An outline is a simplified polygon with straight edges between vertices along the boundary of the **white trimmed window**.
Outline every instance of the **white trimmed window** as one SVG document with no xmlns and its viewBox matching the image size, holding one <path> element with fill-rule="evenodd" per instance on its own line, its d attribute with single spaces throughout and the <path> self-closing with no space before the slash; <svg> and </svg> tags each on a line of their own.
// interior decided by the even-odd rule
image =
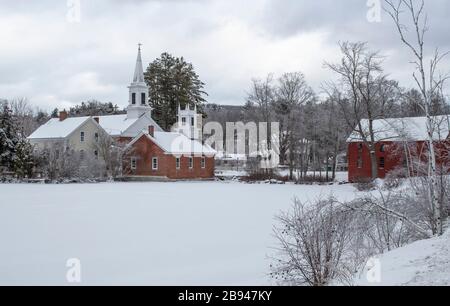
<svg viewBox="0 0 450 306">
<path fill-rule="evenodd" d="M 194 165 L 194 161 L 193 157 L 190 157 L 189 160 L 189 169 L 193 169 Z"/>
<path fill-rule="evenodd" d="M 186 126 L 186 119 L 187 121 L 186 117 L 182 117 L 182 126 Z"/>
<path fill-rule="evenodd" d="M 85 132 L 83 131 L 81 132 L 80 133 L 80 141 L 83 142 L 85 141 Z"/>
<path fill-rule="evenodd" d="M 136 170 L 137 168 L 137 161 L 136 157 L 131 157 L 131 168 L 132 170 Z"/>
<path fill-rule="evenodd" d="M 206 168 L 206 159 L 207 158 L 203 157 L 201 159 L 201 168 L 204 169 Z"/>
<path fill-rule="evenodd" d="M 99 142 L 99 133 L 95 133 L 94 138 L 95 138 L 95 142 Z"/>
<path fill-rule="evenodd" d="M 180 158 L 176 158 L 176 169 L 181 169 L 181 159 Z"/>
<path fill-rule="evenodd" d="M 152 170 L 158 170 L 158 159 L 159 158 L 156 157 L 152 158 Z"/>
<path fill-rule="evenodd" d="M 98 159 L 99 155 L 97 150 L 95 150 L 94 153 L 95 159 Z"/>
</svg>

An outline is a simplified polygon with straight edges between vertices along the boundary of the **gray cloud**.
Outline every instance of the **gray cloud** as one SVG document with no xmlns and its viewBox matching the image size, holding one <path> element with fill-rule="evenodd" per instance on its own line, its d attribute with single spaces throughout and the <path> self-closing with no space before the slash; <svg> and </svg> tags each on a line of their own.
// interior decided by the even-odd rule
<svg viewBox="0 0 450 306">
<path fill-rule="evenodd" d="M 411 85 L 412 68 L 409 64 L 410 56 L 401 44 L 388 16 L 383 14 L 381 23 L 369 23 L 366 18 L 368 8 L 365 0 L 349 0 L 343 1 L 327 0 L 309 1 L 287 0 L 185 0 L 111 0 L 81 1 L 81 23 L 69 23 L 66 17 L 68 8 L 65 0 L 46 0 L 38 1 L 18 0 L 14 1 L 0 0 L 0 39 L 2 46 L 0 53 L 0 97 L 27 96 L 36 104 L 44 108 L 65 107 L 71 104 L 92 98 L 113 102 L 125 107 L 127 96 L 127 86 L 130 81 L 134 64 L 137 43 L 142 41 L 144 62 L 148 63 L 165 51 L 181 56 L 192 62 L 206 84 L 210 103 L 243 104 L 251 77 L 261 77 L 270 72 L 280 75 L 283 71 L 302 70 L 314 88 L 319 89 L 320 83 L 333 76 L 323 68 L 322 62 L 339 60 L 337 42 L 346 40 L 368 41 L 373 49 L 379 50 L 386 55 L 386 71 L 406 85 Z M 446 15 L 450 8 L 450 3 L 446 0 L 427 1 L 427 9 L 430 16 L 430 31 L 427 38 L 430 46 L 450 50 L 450 43 L 447 38 L 450 28 Z"/>
</svg>

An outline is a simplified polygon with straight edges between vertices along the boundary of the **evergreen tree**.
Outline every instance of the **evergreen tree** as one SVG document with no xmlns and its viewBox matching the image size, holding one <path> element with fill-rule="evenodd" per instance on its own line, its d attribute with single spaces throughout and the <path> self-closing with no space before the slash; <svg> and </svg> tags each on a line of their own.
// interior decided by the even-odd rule
<svg viewBox="0 0 450 306">
<path fill-rule="evenodd" d="M 24 133 L 19 131 L 19 126 L 14 118 L 12 111 L 8 104 L 9 103 L 3 103 L 0 113 L 0 167 L 1 167 L 8 171 L 14 171 L 16 175 L 20 177 L 31 176 L 32 174 L 34 164 L 33 159 L 33 151 L 32 147 L 24 136 Z"/>
<path fill-rule="evenodd" d="M 8 103 L 3 103 L 2 108 L 0 111 L 0 167 L 6 168 L 8 170 L 12 170 L 15 151 L 18 140 L 17 134 L 15 129 L 16 125 L 15 125 L 11 110 Z"/>
<path fill-rule="evenodd" d="M 52 111 L 51 116 L 51 118 L 58 118 L 59 114 L 59 112 L 58 108 L 56 108 Z"/>
<path fill-rule="evenodd" d="M 25 138 L 18 139 L 15 149 L 15 154 L 13 159 L 14 171 L 17 176 L 21 178 L 27 177 L 31 177 L 33 173 L 34 161 L 33 153 L 33 149 L 31 145 Z"/>
<path fill-rule="evenodd" d="M 205 84 L 201 81 L 196 73 L 192 64 L 185 61 L 183 57 L 177 58 L 167 53 L 163 53 L 160 58 L 157 59 L 150 64 L 145 74 L 145 80 L 149 88 L 149 93 L 150 103 L 154 110 L 153 117 L 163 129 L 168 130 L 176 121 L 177 108 L 179 104 L 184 108 L 187 104 L 192 107 L 196 105 L 201 112 L 202 106 L 206 101 L 204 97 L 208 94 L 203 90 Z"/>
</svg>

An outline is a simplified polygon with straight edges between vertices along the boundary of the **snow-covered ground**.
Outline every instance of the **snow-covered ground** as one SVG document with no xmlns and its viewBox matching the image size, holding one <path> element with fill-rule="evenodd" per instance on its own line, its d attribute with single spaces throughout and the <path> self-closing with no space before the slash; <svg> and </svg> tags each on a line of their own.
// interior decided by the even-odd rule
<svg viewBox="0 0 450 306">
<path fill-rule="evenodd" d="M 414 243 L 379 256 L 376 260 L 371 262 L 367 268 L 355 278 L 355 285 L 374 286 L 396 286 L 400 285 L 415 286 L 450 286 L 450 231 L 447 231 L 444 236 L 416 242 Z"/>
<path fill-rule="evenodd" d="M 66 285 L 67 259 L 76 258 L 81 261 L 82 284 L 88 285 L 133 284 L 158 285 L 263 285 L 272 284 L 268 274 L 270 261 L 267 257 L 276 243 L 272 233 L 275 214 L 290 207 L 292 198 L 296 196 L 304 200 L 333 195 L 345 201 L 354 198 L 355 189 L 351 185 L 317 186 L 277 185 L 210 182 L 179 182 L 175 183 L 118 183 L 63 185 L 0 184 L 0 285 L 29 284 L 47 285 L 54 284 Z"/>
</svg>

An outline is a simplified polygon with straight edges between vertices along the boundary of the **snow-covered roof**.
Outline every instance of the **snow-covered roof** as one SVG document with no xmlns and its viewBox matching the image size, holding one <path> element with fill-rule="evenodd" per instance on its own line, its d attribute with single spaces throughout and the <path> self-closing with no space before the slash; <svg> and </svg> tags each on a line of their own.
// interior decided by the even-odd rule
<svg viewBox="0 0 450 306">
<path fill-rule="evenodd" d="M 428 139 L 427 126 L 427 117 L 413 117 L 411 118 L 394 118 L 374 120 L 373 123 L 373 128 L 375 136 L 375 141 L 401 141 L 405 140 L 412 141 L 425 141 Z M 448 138 L 450 131 L 450 117 L 444 116 L 435 116 L 437 117 L 432 117 L 433 121 L 434 134 L 433 135 L 434 140 L 442 140 Z M 347 142 L 359 142 L 364 141 L 358 131 L 359 127 L 356 127 L 354 132 L 348 137 Z M 360 121 L 363 132 L 369 139 L 369 122 L 366 118 Z"/>
<path fill-rule="evenodd" d="M 140 118 L 127 118 L 126 114 L 122 115 L 98 116 L 91 117 L 87 116 L 83 117 L 71 117 L 61 121 L 57 118 L 52 119 L 40 127 L 33 133 L 29 137 L 29 139 L 41 139 L 64 138 L 68 136 L 89 119 L 98 117 L 100 126 L 111 136 L 120 136 L 124 132 L 132 125 L 137 122 Z"/>
<path fill-rule="evenodd" d="M 179 133 L 169 132 L 155 132 L 153 137 L 148 134 L 148 132 L 142 132 L 128 145 L 131 146 L 144 135 L 150 139 L 162 149 L 167 153 L 175 155 L 205 155 L 210 156 L 216 154 L 216 151 L 209 146 L 203 145 L 200 141 L 196 140 L 192 140 L 183 134 Z"/>
<path fill-rule="evenodd" d="M 60 121 L 59 118 L 50 119 L 47 123 L 44 124 L 28 137 L 28 139 L 45 139 L 60 138 L 64 138 L 68 136 L 80 126 L 91 118 L 89 117 L 77 117 L 73 118 L 68 118 L 64 121 Z"/>
<path fill-rule="evenodd" d="M 247 159 L 247 155 L 245 154 L 229 154 L 225 152 L 221 151 L 222 152 L 218 152 L 216 156 L 216 159 L 234 161 L 234 160 L 239 161 L 246 161 Z"/>
<path fill-rule="evenodd" d="M 127 118 L 126 114 L 122 115 L 118 115 L 102 116 L 98 117 L 100 126 L 110 135 L 113 136 L 119 136 L 128 129 L 128 128 L 139 120 L 139 118 Z"/>
</svg>

